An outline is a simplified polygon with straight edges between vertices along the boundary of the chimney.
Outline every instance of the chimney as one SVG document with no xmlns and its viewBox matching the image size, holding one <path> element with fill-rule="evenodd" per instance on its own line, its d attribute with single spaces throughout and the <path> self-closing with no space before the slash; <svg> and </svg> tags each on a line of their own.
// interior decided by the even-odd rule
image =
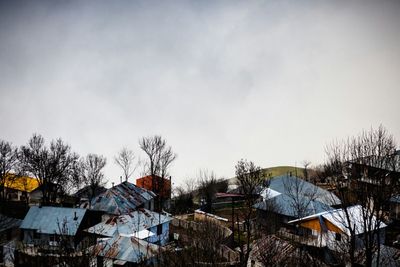
<svg viewBox="0 0 400 267">
<path fill-rule="evenodd" d="M 78 218 L 75 210 L 74 215 L 73 221 L 74 219 L 76 221 Z"/>
<path fill-rule="evenodd" d="M 122 183 L 122 176 L 120 176 L 120 183 Z"/>
<path fill-rule="evenodd" d="M 114 187 L 114 182 L 112 182 L 112 187 Z"/>
</svg>

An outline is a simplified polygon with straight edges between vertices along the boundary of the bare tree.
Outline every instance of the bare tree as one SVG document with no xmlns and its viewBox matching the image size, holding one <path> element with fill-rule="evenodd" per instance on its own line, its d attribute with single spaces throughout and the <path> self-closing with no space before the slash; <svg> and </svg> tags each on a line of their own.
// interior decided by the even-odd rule
<svg viewBox="0 0 400 267">
<path fill-rule="evenodd" d="M 350 234 L 347 253 L 352 266 L 356 265 L 356 256 L 357 252 L 356 239 L 356 228 L 352 214 L 349 211 L 349 207 L 355 204 L 361 205 L 361 218 L 364 231 L 362 241 L 362 247 L 365 265 L 371 266 L 374 252 L 377 252 L 379 263 L 380 249 L 380 224 L 386 220 L 386 205 L 388 200 L 395 194 L 399 194 L 399 182 L 400 178 L 399 173 L 399 156 L 396 152 L 397 145 L 392 135 L 390 135 L 384 127 L 381 126 L 377 129 L 372 129 L 369 131 L 364 131 L 359 135 L 340 142 L 335 142 L 326 148 L 328 159 L 326 166 L 326 174 L 330 177 L 337 194 L 341 198 L 345 220 Z"/>
<path fill-rule="evenodd" d="M 221 247 L 224 243 L 226 238 L 226 234 L 223 227 L 210 219 L 206 219 L 195 223 L 196 227 L 194 228 L 190 227 L 181 231 L 180 238 L 183 246 L 183 250 L 172 252 L 167 250 L 161 255 L 162 262 L 161 266 L 220 266 L 222 258 L 220 251 Z"/>
<path fill-rule="evenodd" d="M 327 266 L 322 262 L 311 255 L 307 252 L 302 250 L 301 246 L 297 244 L 280 238 L 274 235 L 265 235 L 253 243 L 253 248 L 251 258 L 264 266 L 277 266 L 281 267 L 298 266 Z"/>
<path fill-rule="evenodd" d="M 244 214 L 245 226 L 247 234 L 246 247 L 245 254 L 242 245 L 241 248 L 241 259 L 242 263 L 246 263 L 248 260 L 250 251 L 251 223 L 254 216 L 254 211 L 253 207 L 256 202 L 258 198 L 258 191 L 263 185 L 267 187 L 269 186 L 265 181 L 264 173 L 260 167 L 255 165 L 254 162 L 241 159 L 236 165 L 235 167 L 235 171 L 238 184 L 241 189 L 245 199 L 245 205 Z"/>
<path fill-rule="evenodd" d="M 197 180 L 199 196 L 200 195 L 201 196 L 202 206 L 203 211 L 207 212 L 211 212 L 212 210 L 212 203 L 217 192 L 217 188 L 218 180 L 214 172 L 210 172 L 206 170 L 200 170 L 199 173 L 198 182 Z"/>
<path fill-rule="evenodd" d="M 309 181 L 309 168 L 308 168 L 311 164 L 311 162 L 310 161 L 304 160 L 303 163 L 303 173 L 304 179 L 305 181 Z"/>
<path fill-rule="evenodd" d="M 11 143 L 6 141 L 0 140 L 0 197 L 3 202 L 6 198 L 4 187 L 7 180 L 7 179 L 11 179 L 15 176 L 17 164 L 18 164 L 18 157 L 17 148 L 13 147 Z"/>
<path fill-rule="evenodd" d="M 153 191 L 158 192 L 158 197 L 157 201 L 159 211 L 163 208 L 164 198 L 163 194 L 166 189 L 164 187 L 165 179 L 168 175 L 169 168 L 173 162 L 177 157 L 170 146 L 168 146 L 165 139 L 158 135 L 153 135 L 155 136 L 142 137 L 139 141 L 140 148 L 144 151 L 147 156 L 147 161 L 145 161 L 145 166 L 147 175 L 152 175 L 152 181 Z M 161 178 L 162 179 L 158 179 L 157 176 Z"/>
<path fill-rule="evenodd" d="M 34 177 L 38 178 L 40 188 L 42 192 L 42 203 L 46 204 L 50 202 L 54 202 L 58 194 L 68 192 L 70 189 L 73 181 L 74 169 L 77 165 L 79 157 L 76 153 L 71 152 L 71 148 L 60 139 L 54 140 L 50 143 L 50 147 L 46 147 L 44 139 L 41 135 L 34 134 L 30 139 L 27 145 L 20 148 L 19 159 L 23 170 Z"/>
<path fill-rule="evenodd" d="M 16 266 L 30 266 L 34 267 L 39 266 L 51 267 L 55 266 L 66 267 L 74 266 L 79 267 L 90 266 L 90 262 L 94 260 L 95 256 L 93 252 L 93 248 L 94 240 L 91 240 L 92 238 L 85 237 L 80 240 L 74 238 L 73 236 L 69 235 L 68 220 L 64 217 L 61 221 L 57 220 L 57 229 L 53 234 L 49 236 L 51 243 L 46 239 L 40 240 L 35 242 L 34 246 L 33 246 L 22 241 L 17 243 L 18 256 L 15 262 Z"/>
<path fill-rule="evenodd" d="M 307 185 L 307 182 L 297 177 L 286 176 L 283 180 L 285 194 L 289 197 L 291 201 L 290 205 L 295 212 L 295 216 L 297 219 L 308 215 L 314 212 L 310 209 L 312 208 L 312 203 L 318 196 L 318 191 L 317 187 L 311 187 Z"/>
<path fill-rule="evenodd" d="M 106 183 L 102 170 L 106 164 L 106 158 L 101 155 L 92 154 L 88 154 L 85 159 L 81 160 L 81 169 L 80 180 L 83 185 L 88 187 L 89 191 L 88 200 L 89 198 L 89 208 L 92 200 L 96 195 L 97 190 L 98 191 L 100 187 L 104 186 Z"/>
<path fill-rule="evenodd" d="M 119 151 L 117 155 L 114 159 L 115 163 L 123 170 L 124 176 L 125 181 L 128 181 L 128 178 L 134 173 L 138 166 L 135 162 L 136 157 L 133 151 L 128 149 L 129 148 L 124 147 Z"/>
<path fill-rule="evenodd" d="M 174 188 L 173 207 L 172 212 L 175 214 L 181 214 L 186 213 L 193 212 L 194 206 L 194 202 L 193 202 L 195 187 L 196 184 L 193 179 L 186 179 L 184 184 L 185 185 Z"/>
</svg>

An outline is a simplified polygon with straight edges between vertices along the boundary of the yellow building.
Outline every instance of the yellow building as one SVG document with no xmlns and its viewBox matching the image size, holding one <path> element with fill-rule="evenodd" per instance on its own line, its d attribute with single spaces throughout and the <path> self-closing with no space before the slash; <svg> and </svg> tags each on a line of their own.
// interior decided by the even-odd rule
<svg viewBox="0 0 400 267">
<path fill-rule="evenodd" d="M 5 192 L 7 199 L 12 200 L 18 201 L 22 200 L 26 200 L 26 198 L 31 199 L 32 197 L 36 199 L 35 195 L 39 195 L 36 197 L 40 199 L 38 187 L 40 186 L 39 179 L 27 176 L 17 176 L 12 174 L 8 174 L 5 178 L 4 184 Z"/>
</svg>

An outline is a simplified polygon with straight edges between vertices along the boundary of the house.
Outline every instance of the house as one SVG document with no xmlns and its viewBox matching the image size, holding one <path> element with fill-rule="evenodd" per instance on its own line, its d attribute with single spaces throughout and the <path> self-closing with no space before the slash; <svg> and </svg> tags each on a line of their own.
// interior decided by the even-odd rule
<svg viewBox="0 0 400 267">
<path fill-rule="evenodd" d="M 171 208 L 170 207 L 171 197 L 171 177 L 168 179 L 155 175 L 149 175 L 137 179 L 136 182 L 136 186 L 149 190 L 153 192 L 157 195 L 155 203 L 157 208 L 159 207 L 159 203 L 162 203 L 162 208 L 167 209 Z"/>
<path fill-rule="evenodd" d="M 252 247 L 247 264 L 247 267 L 281 266 L 329 266 L 320 259 L 314 255 L 313 255 L 303 247 L 297 245 L 289 240 L 283 239 L 275 235 L 266 235 L 253 242 Z"/>
<path fill-rule="evenodd" d="M 343 244 L 347 244 L 351 235 L 349 225 L 349 221 L 354 229 L 355 235 L 356 249 L 361 248 L 363 241 L 363 235 L 368 228 L 368 226 L 364 226 L 363 213 L 368 213 L 361 205 L 354 205 L 356 206 L 347 207 L 346 210 L 342 209 L 338 209 L 322 212 L 308 216 L 288 222 L 289 223 L 309 230 L 312 236 L 318 239 L 319 246 L 325 246 L 334 251 L 341 251 Z M 379 241 L 383 244 L 385 240 L 385 233 L 384 229 L 387 225 L 380 221 L 377 226 L 380 230 L 380 237 Z M 375 216 L 371 214 L 371 224 L 375 226 L 378 222 Z M 349 216 L 346 216 L 346 211 Z"/>
<path fill-rule="evenodd" d="M 372 265 L 370 266 L 379 266 L 392 267 L 396 267 L 400 266 L 400 249 L 383 245 L 380 246 L 379 257 L 379 263 L 378 260 L 378 255 L 377 251 L 374 253 L 373 258 Z"/>
<path fill-rule="evenodd" d="M 390 218 L 400 221 L 400 195 L 393 195 L 389 200 L 389 206 L 390 214 Z"/>
<path fill-rule="evenodd" d="M 24 201 L 28 203 L 38 203 L 42 197 L 42 193 L 40 189 L 40 184 L 39 179 L 27 176 L 6 175 L 4 182 L 4 192 L 7 199 L 13 201 Z"/>
<path fill-rule="evenodd" d="M 147 266 L 156 261 L 154 259 L 162 249 L 158 246 L 141 239 L 132 236 L 132 237 L 116 235 L 112 238 L 101 239 L 93 248 L 93 254 L 97 257 L 92 261 L 90 266 L 96 267 L 109 266 L 107 267 L 119 266 L 123 266 L 127 267 L 132 266 L 138 266 L 136 265 L 145 261 Z"/>
<path fill-rule="evenodd" d="M 16 266 L 87 266 L 86 262 L 91 258 L 89 248 L 96 244 L 96 240 L 89 233 L 82 231 L 99 222 L 90 210 L 75 208 L 56 207 L 44 206 L 32 206 L 25 217 L 20 227 L 21 231 L 21 241 L 18 242 L 17 250 L 18 252 L 15 261 Z"/>
<path fill-rule="evenodd" d="M 78 202 L 81 204 L 88 202 L 92 194 L 91 195 L 92 189 L 91 190 L 90 186 L 85 186 L 77 191 L 77 192 L 73 194 L 73 197 L 77 198 Z M 106 188 L 102 186 L 98 186 L 94 191 L 94 197 L 95 197 L 104 192 L 107 190 Z"/>
<path fill-rule="evenodd" d="M 151 191 L 137 186 L 132 183 L 125 181 L 101 193 L 93 199 L 90 204 L 90 206 L 88 202 L 81 205 L 82 208 L 88 208 L 92 210 L 102 211 L 108 214 L 116 215 L 127 214 L 139 208 L 144 208 L 150 210 L 154 210 L 154 202 L 155 194 Z"/>
<path fill-rule="evenodd" d="M 169 236 L 169 224 L 172 219 L 170 216 L 145 209 L 140 209 L 127 214 L 116 216 L 110 216 L 104 221 L 89 228 L 86 231 L 90 233 L 95 234 L 101 237 L 113 237 L 117 235 L 128 237 L 133 237 L 155 244 L 164 245 L 168 242 Z"/>
<path fill-rule="evenodd" d="M 14 241 L 18 239 L 19 233 L 19 227 L 22 221 L 18 219 L 8 217 L 0 214 L 0 263 L 2 262 L 6 264 L 13 262 L 14 257 L 15 243 Z"/>
<path fill-rule="evenodd" d="M 288 221 L 309 215 L 333 209 L 332 207 L 341 204 L 339 198 L 332 193 L 302 179 L 291 175 L 281 175 L 270 180 L 269 188 L 262 189 L 260 195 L 263 200 L 253 205 L 257 210 L 257 214 L 258 222 L 264 226 L 268 226 L 271 232 L 276 232 L 281 226 L 289 227 Z"/>
<path fill-rule="evenodd" d="M 89 217 L 86 209 L 76 208 L 53 207 L 47 206 L 42 207 L 38 206 L 32 206 L 25 217 L 20 227 L 23 238 L 23 243 L 32 246 L 58 246 L 58 242 L 62 239 L 64 243 L 70 248 L 74 248 L 78 246 L 84 238 L 82 230 L 88 226 Z"/>
</svg>

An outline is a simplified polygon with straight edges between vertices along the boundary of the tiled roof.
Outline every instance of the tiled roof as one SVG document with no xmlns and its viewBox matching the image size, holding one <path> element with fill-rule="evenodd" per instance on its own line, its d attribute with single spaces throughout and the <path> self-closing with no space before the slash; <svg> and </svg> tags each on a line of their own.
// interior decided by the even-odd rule
<svg viewBox="0 0 400 267">
<path fill-rule="evenodd" d="M 24 229 L 28 229 L 37 230 L 38 233 L 51 234 L 60 234 L 74 236 L 78 229 L 86 212 L 86 209 L 74 208 L 54 207 L 50 207 L 46 206 L 44 207 L 32 206 L 21 224 L 20 228 Z"/>
<path fill-rule="evenodd" d="M 155 194 L 151 191 L 141 188 L 129 182 L 126 181 L 109 189 L 102 193 L 96 197 L 91 201 L 91 209 L 104 211 L 108 213 L 117 215 L 130 213 L 148 201 L 149 201 L 155 197 Z"/>
</svg>

